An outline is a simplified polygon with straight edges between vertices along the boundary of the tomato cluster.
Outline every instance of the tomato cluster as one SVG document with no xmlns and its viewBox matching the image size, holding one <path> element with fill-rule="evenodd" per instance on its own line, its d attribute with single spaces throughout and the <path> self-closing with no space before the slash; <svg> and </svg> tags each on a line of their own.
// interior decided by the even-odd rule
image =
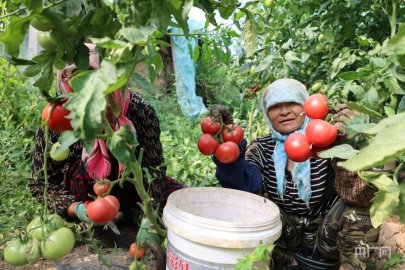
<svg viewBox="0 0 405 270">
<path fill-rule="evenodd" d="M 304 102 L 304 111 L 306 115 L 312 119 L 308 124 L 305 130 L 305 134 L 299 133 L 294 133 L 288 136 L 284 145 L 287 156 L 292 160 L 296 162 L 302 162 L 311 157 L 316 158 L 320 157 L 316 154 L 320 151 L 326 150 L 334 143 L 337 138 L 338 134 L 337 128 L 324 120 L 329 112 L 326 95 L 318 94 L 313 94 Z"/>
<path fill-rule="evenodd" d="M 201 125 L 201 129 L 204 134 L 201 135 L 197 143 L 198 148 L 202 154 L 206 155 L 210 155 L 214 154 L 217 159 L 222 163 L 231 163 L 235 161 L 238 157 L 240 153 L 238 144 L 240 143 L 244 136 L 244 132 L 242 128 L 237 125 L 232 123 L 228 124 L 223 124 L 221 118 L 216 118 L 212 116 L 207 116 L 202 120 Z"/>
<path fill-rule="evenodd" d="M 71 229 L 64 227 L 65 222 L 58 214 L 53 214 L 43 218 L 38 216 L 33 219 L 26 227 L 26 234 L 29 239 L 16 238 L 12 239 L 7 245 L 4 250 L 4 260 L 9 264 L 15 266 L 20 266 L 29 263 L 31 264 L 37 262 L 42 257 L 48 260 L 57 260 L 70 253 L 74 246 L 75 242 L 75 236 Z"/>
</svg>

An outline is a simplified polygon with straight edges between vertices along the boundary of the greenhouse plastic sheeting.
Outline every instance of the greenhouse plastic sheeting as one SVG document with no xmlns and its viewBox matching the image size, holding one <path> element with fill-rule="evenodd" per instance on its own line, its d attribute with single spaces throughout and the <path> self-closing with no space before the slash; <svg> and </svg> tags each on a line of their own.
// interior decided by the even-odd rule
<svg viewBox="0 0 405 270">
<path fill-rule="evenodd" d="M 173 35 L 171 38 L 173 61 L 176 83 L 176 89 L 179 105 L 183 114 L 193 120 L 203 113 L 207 112 L 207 109 L 204 104 L 202 98 L 196 95 L 195 69 L 195 65 L 189 51 L 189 43 L 194 51 L 196 45 L 197 39 L 193 37 L 187 39 L 182 35 Z M 189 29 L 190 33 L 195 30 L 203 28 L 204 22 L 191 18 L 188 21 Z M 171 28 L 169 32 L 181 34 L 184 32 L 179 28 Z"/>
</svg>

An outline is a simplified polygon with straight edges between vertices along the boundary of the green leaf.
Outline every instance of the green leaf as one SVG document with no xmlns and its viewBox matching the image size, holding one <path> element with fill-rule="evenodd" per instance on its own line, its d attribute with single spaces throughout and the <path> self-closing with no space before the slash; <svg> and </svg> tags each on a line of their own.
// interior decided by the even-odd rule
<svg viewBox="0 0 405 270">
<path fill-rule="evenodd" d="M 142 75 L 138 73 L 134 73 L 132 76 L 135 82 L 137 87 L 141 89 L 145 90 L 149 92 L 157 93 L 159 92 L 157 88 L 148 80 Z"/>
<path fill-rule="evenodd" d="M 38 62 L 41 66 L 42 70 L 39 78 L 33 85 L 38 88 L 44 93 L 48 93 L 53 83 L 54 78 L 53 67 L 54 62 L 56 57 L 56 52 L 44 51 L 43 50 L 40 54 L 33 58 L 33 62 L 34 61 Z"/>
<path fill-rule="evenodd" d="M 103 61 L 99 69 L 92 71 L 85 71 L 78 74 L 71 79 L 70 83 L 74 90 L 73 96 L 66 104 L 66 108 L 70 110 L 71 112 L 70 116 L 72 120 L 72 124 L 79 133 L 79 138 L 91 140 L 95 138 L 96 134 L 102 130 L 103 114 L 106 109 L 107 102 L 105 95 L 112 92 L 123 84 L 118 75 L 118 71 L 114 65 L 107 61 Z"/>
<path fill-rule="evenodd" d="M 77 67 L 81 70 L 87 70 L 89 67 L 89 48 L 86 46 L 81 42 L 80 41 L 78 46 L 76 46 L 76 52 L 74 61 Z"/>
<path fill-rule="evenodd" d="M 42 0 L 27 0 L 25 1 L 24 1 L 29 10 L 36 11 L 40 11 L 42 8 Z"/>
<path fill-rule="evenodd" d="M 60 144 L 61 145 L 57 148 L 56 149 L 56 155 L 58 155 L 62 153 L 72 145 L 78 141 L 80 139 L 75 136 L 73 131 L 66 131 L 62 133 L 58 140 Z"/>
<path fill-rule="evenodd" d="M 111 49 L 118 49 L 122 48 L 126 46 L 126 42 L 119 40 L 114 40 L 108 37 L 98 38 L 90 37 L 90 40 L 100 48 Z"/>
<path fill-rule="evenodd" d="M 256 28 L 253 16 L 249 13 L 247 14 L 250 16 L 247 16 L 243 37 L 245 45 L 246 52 L 246 56 L 247 58 L 253 56 L 257 48 L 258 44 L 258 38 L 256 30 Z"/>
<path fill-rule="evenodd" d="M 363 133 L 372 135 L 382 131 L 388 128 L 392 125 L 396 125 L 399 124 L 404 121 L 405 117 L 405 112 L 403 113 L 397 114 L 383 119 L 377 124 L 375 124 L 370 128 L 362 131 Z"/>
<path fill-rule="evenodd" d="M 359 112 L 364 113 L 368 115 L 376 117 L 382 119 L 380 118 L 384 118 L 383 117 L 380 113 L 365 106 L 357 103 L 351 102 L 345 102 L 346 105 L 350 108 Z"/>
<path fill-rule="evenodd" d="M 370 183 L 377 187 L 380 190 L 390 192 L 399 192 L 399 186 L 397 182 L 390 178 L 387 174 L 383 172 L 365 171 L 362 171 L 358 172 L 359 177 L 363 179 L 365 182 Z"/>
<path fill-rule="evenodd" d="M 378 191 L 375 196 L 372 200 L 373 202 L 370 208 L 371 221 L 374 228 L 376 228 L 385 222 L 394 214 L 397 209 L 399 205 L 399 192 L 392 192 Z"/>
<path fill-rule="evenodd" d="M 127 164 L 128 162 L 132 162 L 136 160 L 135 153 L 135 148 L 138 144 L 135 135 L 131 131 L 129 126 L 122 126 L 120 129 L 112 134 L 111 138 L 107 139 L 107 145 L 108 149 L 112 152 L 115 158 L 122 164 Z"/>
<path fill-rule="evenodd" d="M 193 0 L 167 0 L 169 1 L 165 1 L 167 6 L 170 11 L 170 12 L 174 17 L 178 24 L 182 27 L 184 32 L 187 37 L 189 33 L 188 23 L 187 22 L 188 18 L 188 14 L 193 5 Z"/>
<path fill-rule="evenodd" d="M 0 35 L 0 40 L 5 46 L 6 52 L 11 56 L 18 58 L 19 54 L 19 48 L 21 44 L 24 40 L 31 20 L 31 16 L 24 17 L 20 17 L 12 16 L 9 25 L 5 31 L 5 32 Z"/>
<path fill-rule="evenodd" d="M 347 144 L 340 144 L 342 145 L 337 145 L 327 150 L 322 151 L 318 152 L 318 156 L 322 158 L 331 158 L 348 159 L 356 155 L 359 151 L 359 150 L 354 149 L 351 145 Z"/>
<path fill-rule="evenodd" d="M 373 69 L 362 69 L 364 70 L 355 71 L 351 71 L 339 73 L 337 77 L 338 77 L 345 80 L 357 80 L 370 75 L 373 71 Z"/>
<path fill-rule="evenodd" d="M 382 52 L 385 53 L 389 54 L 391 53 L 395 53 L 400 55 L 405 54 L 405 24 L 402 24 L 397 33 L 388 41 L 387 45 L 383 48 Z"/>
<path fill-rule="evenodd" d="M 33 77 L 40 73 L 42 69 L 42 66 L 40 64 L 37 64 L 29 66 L 24 70 L 23 74 L 28 77 Z"/>
<path fill-rule="evenodd" d="M 399 155 L 405 152 L 405 141 L 403 138 L 403 134 L 405 134 L 405 121 L 401 121 L 394 124 L 387 125 L 387 127 L 376 134 L 374 138 L 370 140 L 369 145 L 364 148 L 360 150 L 359 154 L 339 164 L 349 171 L 356 171 L 368 169 L 373 167 L 378 166 L 388 161 L 392 160 Z"/>
<path fill-rule="evenodd" d="M 120 34 L 126 39 L 130 42 L 134 44 L 145 44 L 148 40 L 151 35 L 155 32 L 156 28 L 157 27 L 151 26 L 143 26 L 138 28 L 134 27 L 128 28 L 123 28 L 121 29 L 119 34 Z"/>
<path fill-rule="evenodd" d="M 159 71 L 162 70 L 163 66 L 163 62 L 160 54 L 158 53 L 154 53 L 151 60 L 151 64 L 154 66 L 155 70 Z"/>
<path fill-rule="evenodd" d="M 399 209 L 405 209 L 405 182 L 402 182 L 400 185 L 399 190 L 400 188 L 400 200 Z M 405 224 L 405 211 L 399 211 L 400 221 Z"/>
<path fill-rule="evenodd" d="M 395 110 L 392 108 L 388 106 L 384 106 L 384 111 L 387 116 L 391 116 L 395 115 Z"/>
</svg>

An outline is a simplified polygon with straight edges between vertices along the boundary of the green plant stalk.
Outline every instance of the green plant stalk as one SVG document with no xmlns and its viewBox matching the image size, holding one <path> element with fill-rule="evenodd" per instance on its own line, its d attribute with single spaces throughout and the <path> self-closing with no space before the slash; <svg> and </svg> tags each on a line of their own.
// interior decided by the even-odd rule
<svg viewBox="0 0 405 270">
<path fill-rule="evenodd" d="M 153 212 L 155 212 L 152 206 L 151 199 L 145 189 L 143 182 L 143 176 L 142 169 L 138 161 L 133 162 L 129 162 L 130 169 L 134 175 L 134 178 L 128 178 L 124 180 L 131 182 L 135 187 L 144 205 L 139 205 L 144 212 L 147 218 L 151 221 L 151 225 L 153 226 L 157 233 L 163 237 L 166 237 L 167 233 L 164 229 L 160 228 L 157 223 L 157 219 Z M 141 152 L 142 155 L 142 149 Z"/>
<path fill-rule="evenodd" d="M 249 143 L 251 142 L 253 138 L 252 139 L 253 135 L 253 116 L 255 109 L 256 104 L 253 104 L 251 110 L 249 111 L 248 118 L 248 137 Z"/>
<path fill-rule="evenodd" d="M 9 17 L 18 13 L 27 9 L 27 7 L 22 7 L 24 8 L 21 8 L 7 14 L 0 16 L 0 20 L 1 19 L 8 17 Z M 66 1 L 64 0 L 59 0 L 59 1 L 52 3 L 49 5 L 43 8 L 43 10 L 51 8 L 57 5 L 61 4 Z"/>
<path fill-rule="evenodd" d="M 48 124 L 51 116 L 55 107 L 56 107 L 56 103 L 54 104 L 53 104 L 49 112 L 45 125 L 45 145 L 43 158 L 43 164 L 44 178 L 45 184 L 43 193 L 44 203 L 44 218 L 46 218 L 48 214 L 48 180 L 49 182 L 47 171 L 47 160 L 49 145 L 49 131 Z"/>
<path fill-rule="evenodd" d="M 397 5 L 395 0 L 393 0 L 392 3 L 392 12 L 390 21 L 391 27 L 391 37 L 393 37 L 395 35 L 396 31 L 397 13 Z"/>
</svg>

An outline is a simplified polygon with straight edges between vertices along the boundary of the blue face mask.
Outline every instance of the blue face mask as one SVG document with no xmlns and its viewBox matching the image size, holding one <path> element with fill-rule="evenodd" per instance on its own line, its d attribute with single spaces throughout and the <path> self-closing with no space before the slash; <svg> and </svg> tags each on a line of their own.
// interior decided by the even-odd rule
<svg viewBox="0 0 405 270">
<path fill-rule="evenodd" d="M 306 88 L 303 84 L 296 80 L 292 79 L 279 79 L 268 86 L 265 90 L 262 100 L 262 107 L 263 113 L 271 131 L 273 139 L 277 142 L 273 153 L 273 157 L 277 181 L 277 191 L 280 198 L 283 199 L 284 191 L 286 186 L 285 171 L 287 164 L 288 157 L 284 149 L 284 143 L 289 134 L 282 134 L 275 130 L 267 114 L 268 109 L 272 106 L 281 103 L 288 102 L 292 102 L 303 105 L 308 95 Z M 293 172 L 292 171 L 293 180 L 297 186 L 299 198 L 303 200 L 309 209 L 309 202 L 312 194 L 311 185 L 311 175 L 310 162 L 309 159 L 303 162 L 295 162 Z M 303 125 L 295 132 L 305 133 L 305 129 L 310 120 L 306 115 Z"/>
</svg>

